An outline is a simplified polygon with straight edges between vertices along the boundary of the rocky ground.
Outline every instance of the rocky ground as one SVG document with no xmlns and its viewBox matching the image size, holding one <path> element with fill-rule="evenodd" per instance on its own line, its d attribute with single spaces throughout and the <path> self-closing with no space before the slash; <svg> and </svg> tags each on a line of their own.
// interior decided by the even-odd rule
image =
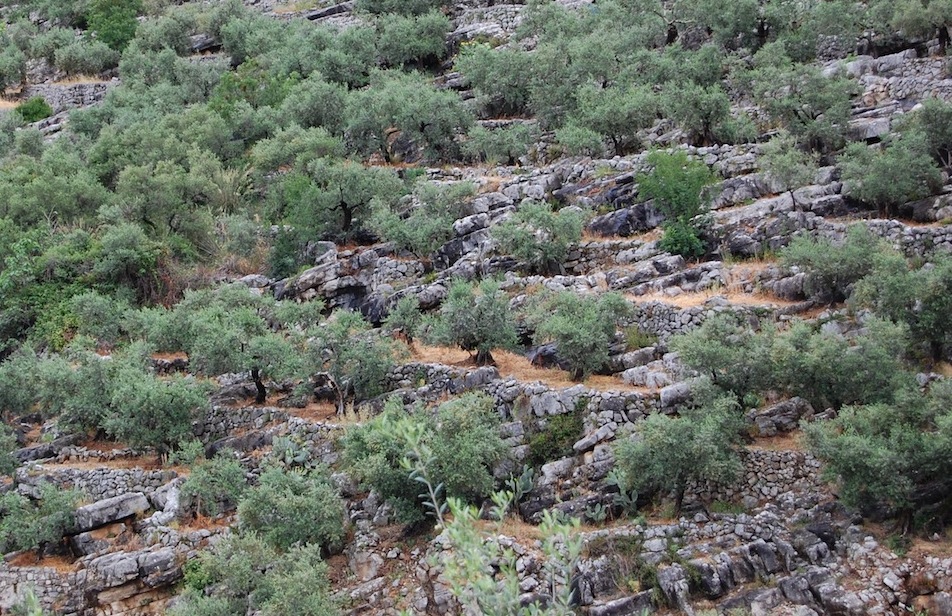
<svg viewBox="0 0 952 616">
<path fill-rule="evenodd" d="M 733 486 L 692 486 L 683 517 L 671 520 L 663 509 L 648 511 L 637 522 L 598 515 L 614 498 L 605 477 L 612 466 L 612 442 L 650 413 L 673 413 L 686 396 L 685 373 L 665 341 L 721 311 L 738 311 L 760 320 L 821 319 L 836 327 L 842 306 L 817 306 L 803 293 L 804 274 L 779 267 L 773 255 L 799 233 L 838 238 L 857 220 L 911 256 L 934 246 L 952 250 L 952 202 L 946 194 L 906 206 L 902 221 L 872 219 L 844 194 L 835 168 L 820 169 L 813 184 L 782 195 L 760 171 L 757 146 L 685 147 L 677 132 L 661 124 L 645 137 L 655 145 L 681 147 L 711 166 L 722 178 L 711 234 L 721 258 L 692 262 L 657 249 L 659 212 L 635 199 L 634 178 L 643 163 L 643 154 L 601 160 L 564 158 L 542 166 L 429 168 L 432 181 L 474 181 L 479 191 L 469 213 L 454 224 L 455 238 L 439 250 L 436 269 L 397 254 L 387 245 L 346 248 L 323 242 L 314 246 L 314 267 L 289 280 L 249 276 L 240 282 L 282 298 L 323 299 L 331 307 L 355 308 L 377 321 L 400 296 L 415 295 L 424 308 L 436 307 L 447 294 L 447 280 L 497 273 L 516 303 L 525 290 L 540 287 L 586 293 L 621 291 L 636 309 L 630 323 L 652 337 L 652 345 L 629 349 L 620 339 L 612 355 L 612 372 L 575 385 L 558 367 L 540 367 L 517 355 L 500 353 L 498 366 L 477 368 L 455 350 L 417 346 L 411 359 L 390 373 L 388 389 L 413 402 L 476 389 L 493 396 L 516 461 L 527 455 L 527 435 L 554 416 L 581 410 L 585 426 L 571 456 L 542 465 L 520 512 L 525 522 L 508 522 L 501 533 L 518 555 L 521 591 L 533 593 L 543 584 L 535 520 L 551 507 L 584 519 L 585 553 L 580 567 L 581 613 L 602 616 L 659 612 L 696 613 L 711 609 L 756 614 L 952 614 L 952 539 L 946 536 L 917 539 L 901 557 L 889 548 L 888 529 L 868 524 L 838 503 L 834 487 L 820 479 L 820 464 L 798 443 L 799 424 L 824 414 L 801 400 L 778 401 L 749 413 L 752 437 L 744 456 L 745 473 Z M 52 558 L 35 562 L 32 554 L 14 554 L 0 564 L 0 612 L 9 608 L 32 586 L 44 604 L 64 614 L 160 614 L 182 576 L 182 565 L 227 529 L 231 518 L 195 521 L 184 516 L 178 489 L 188 470 L 165 467 L 136 453 L 30 427 L 33 443 L 17 452 L 19 490 L 29 490 L 41 480 L 82 489 L 89 503 L 79 509 L 69 540 L 76 560 Z M 441 536 L 404 537 L 386 505 L 342 475 L 337 477 L 349 505 L 352 533 L 343 554 L 331 559 L 334 587 L 351 613 L 447 614 L 456 608 L 435 564 L 447 545 Z M 249 474 L 254 474 L 277 436 L 291 437 L 329 465 L 337 461 L 335 439 L 356 417 L 339 417 L 328 407 L 298 409 L 254 404 L 251 381 L 223 377 L 214 412 L 195 425 L 195 435 L 212 451 L 227 446 L 239 451 Z M 926 96 L 952 100 L 952 80 L 944 78 L 944 61 L 909 50 L 888 56 L 834 60 L 864 87 L 854 106 L 853 127 L 862 138 L 877 139 Z M 514 273 L 513 260 L 491 255 L 488 229 L 508 216 L 528 197 L 602 210 L 556 276 L 526 276 Z M 59 84 L 50 74 L 23 93 L 43 95 L 57 113 L 39 125 L 52 139 L 72 108 L 95 104 L 118 79 Z M 455 39 L 509 35 L 518 21 L 521 5 L 460 8 L 455 16 Z M 306 18 L 347 25 L 352 3 L 302 10 Z M 288 7 L 265 1 L 253 4 L 281 19 L 289 13 Z M 196 38 L 195 50 L 214 50 L 215 42 Z"/>
</svg>

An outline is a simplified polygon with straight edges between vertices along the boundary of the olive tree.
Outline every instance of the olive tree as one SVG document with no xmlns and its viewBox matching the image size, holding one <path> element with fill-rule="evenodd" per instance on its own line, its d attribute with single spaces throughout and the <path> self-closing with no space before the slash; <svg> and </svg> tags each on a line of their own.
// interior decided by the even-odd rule
<svg viewBox="0 0 952 616">
<path fill-rule="evenodd" d="M 676 510 L 680 511 L 686 489 L 691 481 L 723 482 L 733 479 L 741 470 L 739 454 L 743 416 L 736 400 L 731 397 L 718 397 L 694 407 L 684 410 L 676 417 L 654 412 L 640 423 L 631 437 L 619 441 L 615 448 L 616 465 L 626 484 L 624 489 L 646 494 L 660 491 L 673 492 Z"/>
<path fill-rule="evenodd" d="M 433 343 L 455 345 L 468 352 L 476 352 L 475 360 L 478 365 L 493 364 L 491 351 L 500 348 L 512 348 L 517 342 L 514 320 L 509 304 L 509 299 L 499 288 L 499 284 L 491 280 L 484 280 L 477 285 L 459 281 L 452 284 L 436 318 L 429 319 L 425 324 L 423 339 Z"/>
<path fill-rule="evenodd" d="M 563 292 L 542 300 L 529 319 L 535 326 L 535 339 L 537 343 L 552 341 L 556 343 L 559 358 L 568 363 L 574 380 L 581 380 L 590 374 L 603 369 L 609 360 L 609 348 L 614 339 L 617 327 L 631 312 L 631 307 L 623 297 L 615 292 L 590 297 L 582 296 L 572 292 Z"/>
</svg>

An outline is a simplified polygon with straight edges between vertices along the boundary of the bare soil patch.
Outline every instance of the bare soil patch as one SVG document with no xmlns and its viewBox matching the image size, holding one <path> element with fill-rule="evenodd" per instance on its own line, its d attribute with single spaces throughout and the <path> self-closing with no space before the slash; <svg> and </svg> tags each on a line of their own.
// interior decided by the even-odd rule
<svg viewBox="0 0 952 616">
<path fill-rule="evenodd" d="M 526 357 L 512 352 L 496 350 L 492 354 L 501 377 L 511 377 L 521 382 L 529 382 L 540 381 L 553 388 L 566 388 L 581 384 L 592 389 L 599 390 L 652 392 L 650 388 L 630 386 L 614 376 L 592 375 L 581 383 L 571 380 L 569 372 L 555 368 L 544 368 L 532 365 Z M 467 352 L 457 348 L 430 346 L 415 343 L 411 355 L 413 360 L 425 363 L 437 363 L 451 366 L 473 368 L 475 364 L 471 355 Z"/>
</svg>

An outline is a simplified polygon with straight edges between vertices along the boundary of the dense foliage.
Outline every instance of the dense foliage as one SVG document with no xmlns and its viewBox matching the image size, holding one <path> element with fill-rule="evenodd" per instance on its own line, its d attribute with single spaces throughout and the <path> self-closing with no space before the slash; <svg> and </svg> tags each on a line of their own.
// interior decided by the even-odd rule
<svg viewBox="0 0 952 616">
<path fill-rule="evenodd" d="M 498 432 L 498 418 L 492 409 L 492 399 L 484 395 L 470 393 L 445 403 L 431 411 L 421 408 L 405 410 L 398 397 L 389 398 L 382 414 L 364 425 L 350 429 L 344 439 L 344 457 L 349 468 L 364 485 L 375 490 L 393 506 L 400 520 L 407 523 L 417 523 L 423 521 L 426 511 L 424 486 L 412 477 L 402 462 L 408 456 L 426 463 L 434 486 L 441 498 L 454 497 L 470 502 L 489 495 L 494 486 L 492 466 L 503 458 L 506 448 Z"/>
</svg>

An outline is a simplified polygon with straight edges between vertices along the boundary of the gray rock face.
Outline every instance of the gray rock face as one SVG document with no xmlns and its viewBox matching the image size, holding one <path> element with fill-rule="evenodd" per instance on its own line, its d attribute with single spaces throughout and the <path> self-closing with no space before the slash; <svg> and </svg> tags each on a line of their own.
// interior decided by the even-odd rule
<svg viewBox="0 0 952 616">
<path fill-rule="evenodd" d="M 691 394 L 690 387 L 687 382 L 680 382 L 661 389 L 660 394 L 660 401 L 662 408 L 671 408 L 688 400 Z"/>
<path fill-rule="evenodd" d="M 813 414 L 814 410 L 808 401 L 799 397 L 795 397 L 789 400 L 784 401 L 762 410 L 750 414 L 748 418 L 753 422 L 759 435 L 767 437 L 775 435 L 779 432 L 788 432 L 796 429 L 801 418 Z"/>
<path fill-rule="evenodd" d="M 653 608 L 651 597 L 651 591 L 645 591 L 634 595 L 591 606 L 588 611 L 589 616 L 635 616 L 640 615 Z"/>
<path fill-rule="evenodd" d="M 103 500 L 78 508 L 75 513 L 74 532 L 79 533 L 87 531 L 137 515 L 148 510 L 150 506 L 148 500 L 144 494 L 140 492 L 126 494 Z"/>
<path fill-rule="evenodd" d="M 616 236 L 625 237 L 658 227 L 664 219 L 663 215 L 650 203 L 640 203 L 593 218 L 589 223 L 587 228 L 592 233 L 608 237 Z"/>
</svg>

